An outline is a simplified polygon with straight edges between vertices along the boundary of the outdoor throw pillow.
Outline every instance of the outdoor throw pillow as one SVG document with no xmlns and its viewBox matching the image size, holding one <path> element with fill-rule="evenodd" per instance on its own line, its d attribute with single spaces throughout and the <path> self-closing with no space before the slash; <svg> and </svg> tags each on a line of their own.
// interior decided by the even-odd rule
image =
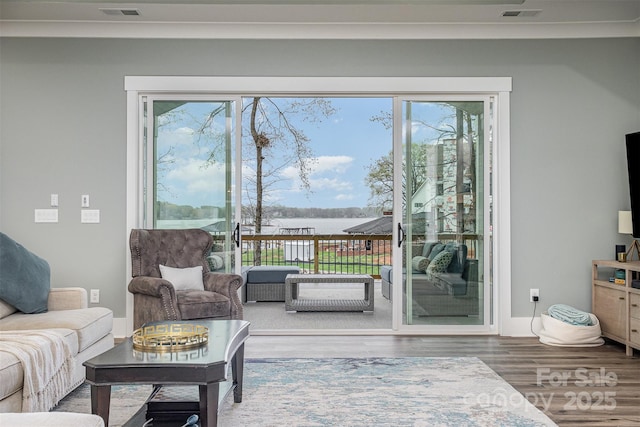
<svg viewBox="0 0 640 427">
<path fill-rule="evenodd" d="M 224 266 L 224 262 L 223 258 L 219 255 L 211 254 L 208 258 L 209 265 L 211 270 L 214 271 L 222 269 Z"/>
<path fill-rule="evenodd" d="M 430 274 L 435 273 L 445 273 L 453 257 L 453 253 L 446 251 L 441 251 L 429 264 L 427 268 L 426 272 Z"/>
<path fill-rule="evenodd" d="M 433 248 L 437 245 L 442 243 L 436 241 L 435 241 L 424 242 L 422 256 L 425 257 L 429 257 Z"/>
<path fill-rule="evenodd" d="M 421 256 L 417 256 L 413 258 L 412 259 L 412 267 L 414 271 L 423 272 L 425 272 L 430 262 L 428 258 Z"/>
<path fill-rule="evenodd" d="M 162 278 L 171 282 L 175 289 L 176 290 L 204 290 L 203 277 L 203 267 L 201 266 L 185 268 L 176 268 L 159 265 Z"/>
<path fill-rule="evenodd" d="M 432 263 L 433 262 L 436 256 L 441 253 L 444 249 L 445 245 L 441 243 L 436 243 L 432 248 L 428 256 L 428 257 Z"/>
<path fill-rule="evenodd" d="M 48 311 L 48 297 L 50 289 L 50 268 L 47 262 L 13 240 L 4 233 L 0 233 L 0 299 L 13 306 L 18 310 L 25 313 L 41 313 Z"/>
</svg>

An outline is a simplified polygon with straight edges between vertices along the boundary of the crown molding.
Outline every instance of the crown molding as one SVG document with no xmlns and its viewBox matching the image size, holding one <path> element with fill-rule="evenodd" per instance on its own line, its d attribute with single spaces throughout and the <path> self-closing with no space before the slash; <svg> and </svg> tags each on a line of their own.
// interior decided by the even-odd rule
<svg viewBox="0 0 640 427">
<path fill-rule="evenodd" d="M 0 20 L 0 37 L 82 38 L 181 39 L 361 39 L 365 40 L 402 39 L 551 39 L 574 38 L 633 38 L 640 37 L 640 21 L 592 23 L 506 23 L 502 24 L 464 23 L 262 23 L 188 23 L 142 22 L 130 23 L 122 22 L 50 21 L 10 21 Z"/>
</svg>

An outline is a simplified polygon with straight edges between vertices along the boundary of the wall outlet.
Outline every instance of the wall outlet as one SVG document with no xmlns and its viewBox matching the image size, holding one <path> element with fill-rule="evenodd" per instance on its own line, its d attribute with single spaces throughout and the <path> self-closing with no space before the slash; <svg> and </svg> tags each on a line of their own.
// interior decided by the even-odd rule
<svg viewBox="0 0 640 427">
<path fill-rule="evenodd" d="M 530 302 L 535 302 L 539 301 L 539 289 L 530 289 Z"/>
<path fill-rule="evenodd" d="M 99 289 L 91 289 L 90 292 L 90 303 L 99 303 Z"/>
</svg>

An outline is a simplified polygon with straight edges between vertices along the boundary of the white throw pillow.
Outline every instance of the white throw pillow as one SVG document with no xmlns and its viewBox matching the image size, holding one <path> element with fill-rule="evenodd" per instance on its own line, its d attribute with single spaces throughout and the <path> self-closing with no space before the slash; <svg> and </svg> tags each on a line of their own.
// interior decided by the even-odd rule
<svg viewBox="0 0 640 427">
<path fill-rule="evenodd" d="M 201 266 L 186 268 L 176 268 L 159 265 L 162 278 L 167 280 L 173 284 L 175 290 L 204 290 L 203 279 L 203 267 Z"/>
</svg>

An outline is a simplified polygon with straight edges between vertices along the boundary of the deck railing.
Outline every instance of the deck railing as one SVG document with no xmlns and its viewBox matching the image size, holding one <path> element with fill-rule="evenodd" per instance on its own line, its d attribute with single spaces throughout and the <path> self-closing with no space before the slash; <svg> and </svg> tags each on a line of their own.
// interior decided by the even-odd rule
<svg viewBox="0 0 640 427">
<path fill-rule="evenodd" d="M 380 266 L 391 263 L 391 235 L 350 235 L 346 234 L 334 235 L 321 234 L 277 235 L 242 235 L 242 266 L 261 265 L 294 265 L 300 267 L 302 273 L 351 274 L 368 274 L 378 278 Z"/>
<path fill-rule="evenodd" d="M 263 265 L 291 265 L 300 267 L 302 273 L 349 274 L 368 274 L 376 278 L 380 278 L 380 266 L 392 264 L 392 236 L 388 234 L 353 235 L 349 234 L 301 234 L 293 235 L 271 234 L 248 234 L 242 236 L 242 266 Z M 461 243 L 467 244 L 469 255 L 475 254 L 478 240 L 478 235 L 464 235 Z M 440 234 L 438 238 L 441 242 L 460 241 L 461 236 Z M 417 247 L 425 241 L 414 240 L 413 246 Z"/>
</svg>

